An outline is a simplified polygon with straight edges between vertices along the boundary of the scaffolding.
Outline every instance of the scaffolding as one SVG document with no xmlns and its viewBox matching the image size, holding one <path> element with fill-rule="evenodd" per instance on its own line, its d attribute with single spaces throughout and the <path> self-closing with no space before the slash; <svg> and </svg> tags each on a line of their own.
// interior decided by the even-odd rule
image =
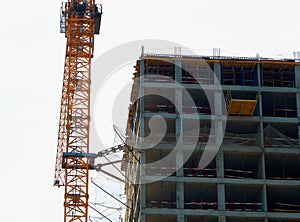
<svg viewBox="0 0 300 222">
<path fill-rule="evenodd" d="M 280 64 L 282 65 L 274 64 L 262 64 L 261 67 L 261 80 L 262 86 L 277 87 L 295 87 L 295 79 L 294 66 L 289 64 Z"/>
<path fill-rule="evenodd" d="M 162 83 L 170 82 L 174 82 L 175 78 L 174 71 L 174 64 L 171 63 L 166 61 L 160 60 L 152 60 L 150 59 L 145 61 L 145 65 L 144 80 L 146 82 L 164 82 Z"/>
<path fill-rule="evenodd" d="M 253 63 L 245 63 L 247 64 L 240 63 L 236 63 L 232 61 L 225 61 L 221 63 L 221 81 L 223 85 L 232 85 L 253 86 L 257 86 L 257 64 Z"/>
<path fill-rule="evenodd" d="M 183 61 L 182 66 L 182 83 L 187 84 L 213 84 L 214 82 L 214 74 L 212 70 L 213 70 L 213 63 L 207 63 L 203 61 Z"/>
</svg>

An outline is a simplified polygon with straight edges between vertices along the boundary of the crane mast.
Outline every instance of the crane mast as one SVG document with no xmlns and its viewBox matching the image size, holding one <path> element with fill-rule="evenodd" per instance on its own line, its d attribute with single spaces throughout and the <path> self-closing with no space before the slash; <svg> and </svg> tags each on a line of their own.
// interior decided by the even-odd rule
<svg viewBox="0 0 300 222">
<path fill-rule="evenodd" d="M 67 40 L 66 49 L 61 104 L 59 126 L 57 152 L 55 170 L 54 186 L 65 186 L 64 205 L 64 222 L 75 221 L 80 221 L 84 222 L 88 221 L 88 202 L 89 158 L 84 154 L 89 154 L 90 105 L 91 61 L 94 51 L 94 35 L 99 33 L 102 11 L 102 5 L 96 5 L 94 0 L 70 0 L 62 3 L 60 24 L 61 32 L 64 33 Z M 68 155 L 63 156 L 64 153 L 68 153 Z"/>
</svg>

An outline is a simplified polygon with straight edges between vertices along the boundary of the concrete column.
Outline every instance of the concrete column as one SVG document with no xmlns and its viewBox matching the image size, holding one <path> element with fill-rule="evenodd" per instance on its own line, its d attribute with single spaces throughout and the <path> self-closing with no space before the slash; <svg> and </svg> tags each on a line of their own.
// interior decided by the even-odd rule
<svg viewBox="0 0 300 222">
<path fill-rule="evenodd" d="M 296 95 L 296 105 L 297 109 L 298 125 L 298 139 L 299 140 L 298 144 L 300 148 L 300 92 L 297 92 Z"/>
<path fill-rule="evenodd" d="M 296 107 L 297 111 L 298 123 L 298 137 L 299 143 L 298 143 L 300 147 L 300 92 L 297 92 L 296 95 Z"/>
<path fill-rule="evenodd" d="M 176 162 L 177 176 L 183 176 L 183 137 L 183 121 L 181 115 L 180 117 L 180 113 L 182 113 L 182 90 L 180 89 L 175 89 L 175 104 L 177 108 L 176 118 L 175 123 L 176 143 L 179 148 L 178 149 L 176 155 Z"/>
<path fill-rule="evenodd" d="M 296 105 L 297 113 L 297 117 L 300 118 L 300 92 L 297 92 L 296 95 Z"/>
<path fill-rule="evenodd" d="M 262 190 L 262 203 L 263 211 L 267 212 L 267 195 L 266 186 L 264 183 Z"/>
<path fill-rule="evenodd" d="M 223 184 L 217 184 L 217 192 L 218 206 L 218 210 L 223 211 L 225 211 L 225 185 Z M 224 178 L 224 158 L 223 151 L 220 151 L 220 149 L 216 156 L 216 163 L 217 173 L 217 177 Z M 219 104 L 219 107 L 221 103 L 220 96 L 216 95 L 218 93 L 215 93 L 215 107 L 216 109 Z M 219 127 L 222 128 L 222 126 L 216 126 L 216 135 L 221 135 L 217 133 L 219 131 L 217 131 Z M 220 70 L 220 63 L 215 63 L 215 68 L 219 66 L 219 72 Z M 224 218 L 223 216 L 221 221 L 226 221 L 225 216 Z M 217 113 L 215 114 L 219 115 L 222 113 Z M 220 74 L 218 78 L 220 79 Z M 216 74 L 216 69 L 215 72 Z"/>
<path fill-rule="evenodd" d="M 225 211 L 225 185 L 223 184 L 217 184 L 217 189 L 218 205 L 218 210 L 221 211 Z"/>
<path fill-rule="evenodd" d="M 258 134 L 259 145 L 263 150 L 264 148 L 264 142 L 263 131 L 262 112 L 262 99 L 261 88 L 258 93 L 259 93 L 257 105 L 258 106 L 258 110 L 260 118 L 260 122 L 258 130 L 259 136 Z M 257 80 L 258 86 L 261 86 L 261 64 L 257 64 L 256 70 L 257 76 Z"/>
<path fill-rule="evenodd" d="M 217 153 L 216 158 L 216 167 L 217 177 L 220 178 L 224 178 L 224 156 L 222 151 L 221 150 Z"/>
<path fill-rule="evenodd" d="M 211 135 L 214 137 L 214 141 L 216 145 L 216 146 L 213 145 L 210 149 L 213 158 L 218 152 L 220 153 L 220 151 L 222 144 L 223 140 L 222 142 L 220 135 L 224 135 L 225 131 L 224 133 L 225 128 L 224 127 L 224 123 L 222 119 L 223 117 L 223 105 L 222 101 L 223 93 L 221 90 L 215 90 L 214 93 L 214 100 L 213 98 L 214 103 L 212 107 L 211 105 L 212 112 L 213 115 L 214 113 L 214 119 L 216 119 L 211 122 L 211 127 L 213 131 L 214 129 L 214 135 Z M 224 154 L 220 154 L 221 155 L 220 157 L 222 160 L 222 155 Z M 225 176 L 221 174 L 220 176 Z M 221 164 L 223 165 L 223 161 Z M 222 172 L 217 172 L 220 173 Z"/>
<path fill-rule="evenodd" d="M 140 211 L 142 212 L 142 210 L 146 208 L 146 184 L 141 184 L 140 191 L 140 202 L 141 207 Z M 141 112 L 142 117 L 141 118 L 141 126 L 140 124 L 141 130 L 140 128 L 141 145 L 143 146 L 144 128 L 144 118 L 142 113 Z M 145 164 L 146 162 L 146 150 L 141 150 L 141 156 L 140 160 L 141 164 Z M 145 177 L 146 173 L 144 169 L 144 167 L 140 167 L 140 180 L 143 181 Z"/>
<path fill-rule="evenodd" d="M 259 116 L 262 117 L 263 113 L 262 108 L 262 96 L 261 91 L 257 92 L 259 93 L 257 105 L 258 107 Z M 260 119 L 262 119 L 261 117 Z"/>
<path fill-rule="evenodd" d="M 177 215 L 177 222 L 185 222 L 185 218 L 184 215 Z"/>
<path fill-rule="evenodd" d="M 300 148 L 300 123 L 299 125 L 300 121 L 300 92 L 297 92 L 296 95 L 296 105 L 297 109 L 298 125 L 298 132 L 299 146 Z M 300 66 L 296 66 L 294 67 L 295 79 L 295 86 L 298 88 L 300 88 Z"/>
<path fill-rule="evenodd" d="M 141 213 L 140 222 L 146 222 L 146 214 L 145 213 Z"/>
<path fill-rule="evenodd" d="M 175 62 L 174 60 L 175 70 L 175 81 L 181 84 L 182 82 L 182 61 L 178 60 L 176 60 Z"/>
<path fill-rule="evenodd" d="M 143 147 L 144 138 L 143 140 L 145 134 L 144 133 L 144 97 L 143 99 L 144 94 L 144 90 L 143 86 L 144 80 L 144 60 L 141 60 L 140 65 L 140 73 L 139 86 L 140 108 L 140 139 L 141 137 L 140 142 Z M 140 221 L 142 222 L 146 222 L 146 216 L 143 212 L 143 208 L 144 210 L 146 207 L 146 184 L 141 184 L 140 191 L 140 209 L 141 217 Z M 141 158 L 140 160 L 142 164 L 145 164 L 146 162 L 146 154 L 145 150 L 141 150 Z M 140 167 L 140 177 L 142 181 L 145 177 L 145 175 L 144 168 Z"/>
<path fill-rule="evenodd" d="M 146 184 L 143 184 L 143 182 L 140 186 L 140 199 L 141 211 L 146 208 Z M 141 156 L 141 162 L 142 164 L 146 162 L 146 152 L 144 151 L 142 151 Z M 145 173 L 144 170 L 141 169 L 140 171 L 141 173 L 141 180 L 143 181 L 145 177 Z M 142 168 L 141 166 L 140 168 Z"/>
<path fill-rule="evenodd" d="M 219 216 L 218 218 L 218 222 L 226 222 L 226 217 L 224 216 Z"/>
<path fill-rule="evenodd" d="M 144 93 L 144 87 L 143 89 L 144 85 L 144 60 L 141 60 L 140 63 L 140 71 L 139 86 L 139 90 L 140 106 L 140 113 L 143 114 L 144 114 L 144 97 L 143 99 Z"/>
<path fill-rule="evenodd" d="M 261 120 L 258 128 L 258 135 L 259 133 L 258 137 L 259 141 L 259 145 L 263 151 L 264 149 L 265 151 L 264 144 L 264 139 L 263 130 L 264 130 L 263 126 L 263 122 Z"/>
<path fill-rule="evenodd" d="M 219 80 L 219 81 L 221 85 L 221 63 L 214 63 L 214 73 L 218 80 Z"/>
<path fill-rule="evenodd" d="M 223 211 L 225 211 L 225 185 L 223 184 L 217 184 L 217 192 L 218 206 L 218 210 Z M 222 150 L 221 150 L 217 153 L 216 158 L 216 163 L 217 177 L 220 178 L 224 178 L 224 154 Z M 226 221 L 225 217 L 219 217 L 219 221 L 226 222 Z"/>
<path fill-rule="evenodd" d="M 263 85 L 261 83 L 261 64 L 257 64 L 256 70 L 257 76 L 257 82 L 258 86 L 259 86 Z"/>
<path fill-rule="evenodd" d="M 176 208 L 179 209 L 184 209 L 184 182 L 177 182 L 176 185 Z"/>
<path fill-rule="evenodd" d="M 175 104 L 177 109 L 176 116 L 175 124 L 176 128 L 175 130 L 176 136 L 176 143 L 179 148 L 176 153 L 176 170 L 177 168 L 176 176 L 183 176 L 183 163 L 184 165 L 183 158 L 183 137 L 182 139 L 183 133 L 183 123 L 182 118 L 180 115 L 182 112 L 182 90 L 177 88 L 174 88 L 175 92 Z M 179 209 L 184 209 L 184 183 L 182 182 L 177 182 L 176 185 L 176 207 Z M 181 70 L 182 62 L 180 61 L 174 61 L 175 65 L 175 81 L 179 83 L 183 82 L 182 81 L 182 68 Z M 177 221 L 184 222 L 184 218 L 182 214 L 177 216 Z"/>
<path fill-rule="evenodd" d="M 258 167 L 260 167 L 261 172 L 260 172 L 262 176 L 262 179 L 266 179 L 266 175 L 265 164 L 265 153 L 262 153 L 261 156 L 260 163 Z"/>
<path fill-rule="evenodd" d="M 298 65 L 297 64 L 294 68 L 295 80 L 295 84 L 296 88 L 300 88 L 300 66 Z"/>
<path fill-rule="evenodd" d="M 258 130 L 259 136 L 258 135 L 259 143 L 260 147 L 264 149 L 264 141 L 263 130 L 263 126 L 262 115 L 263 117 L 262 108 L 262 96 L 260 91 L 259 93 L 258 101 L 257 105 L 259 106 L 259 110 L 260 122 Z"/>
</svg>

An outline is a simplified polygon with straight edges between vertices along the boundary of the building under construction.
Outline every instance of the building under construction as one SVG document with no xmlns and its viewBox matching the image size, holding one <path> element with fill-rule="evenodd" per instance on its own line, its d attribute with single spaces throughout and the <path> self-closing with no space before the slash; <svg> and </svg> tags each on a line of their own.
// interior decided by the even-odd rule
<svg viewBox="0 0 300 222">
<path fill-rule="evenodd" d="M 129 151 L 124 154 L 122 167 L 127 176 L 126 191 L 128 206 L 125 221 L 150 222 L 239 222 L 243 221 L 264 222 L 277 222 L 300 221 L 300 152 L 299 145 L 300 127 L 299 123 L 300 113 L 300 62 L 293 60 L 276 59 L 227 57 L 216 56 L 208 57 L 145 54 L 136 62 L 127 129 L 127 144 L 130 144 Z M 206 156 L 209 161 L 201 165 L 201 160 Z M 221 145 L 219 149 L 214 148 L 217 144 Z M 176 153 L 172 152 L 176 146 Z"/>
</svg>

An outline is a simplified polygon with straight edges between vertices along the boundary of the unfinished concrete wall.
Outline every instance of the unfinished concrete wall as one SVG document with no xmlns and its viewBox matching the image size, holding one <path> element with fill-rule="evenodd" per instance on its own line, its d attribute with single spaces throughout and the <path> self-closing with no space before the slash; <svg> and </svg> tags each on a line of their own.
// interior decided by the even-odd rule
<svg viewBox="0 0 300 222">
<path fill-rule="evenodd" d="M 178 142 L 182 148 L 195 147 L 193 151 L 182 150 L 164 164 L 139 171 L 143 179 L 157 179 L 157 182 L 137 185 L 138 195 L 135 201 L 128 197 L 128 202 L 135 203 L 135 212 L 128 211 L 126 221 L 155 222 L 196 222 L 200 221 L 213 222 L 238 222 L 242 221 L 271 222 L 300 221 L 300 151 L 299 147 L 300 129 L 299 123 L 300 113 L 300 64 L 293 61 L 267 61 L 243 58 L 205 58 L 207 65 L 195 58 L 153 56 L 143 56 L 138 63 L 141 78 L 139 82 L 139 92 L 149 94 L 139 101 L 135 112 L 137 117 L 132 119 L 136 124 L 129 124 L 139 135 L 144 136 L 161 132 L 160 127 L 149 127 L 150 120 L 159 114 L 166 123 L 166 132 L 159 143 L 149 149 L 139 152 L 141 163 L 153 163 L 169 155 Z M 214 71 L 222 86 L 228 112 L 226 130 L 221 147 L 214 159 L 204 168 L 200 169 L 198 164 L 209 142 L 214 143 L 216 138 L 209 140 L 211 131 L 215 130 L 212 121 L 217 116 L 212 114 L 211 106 L 203 88 L 213 91 L 212 85 L 217 81 L 212 77 Z M 128 163 L 127 174 L 133 178 L 134 169 Z M 128 185 L 127 197 L 134 196 Z M 156 95 L 158 93 L 168 95 L 169 99 Z M 194 124 L 200 122 L 200 128 L 197 132 Z M 174 84 L 174 80 L 182 85 L 184 90 Z M 178 164 L 183 164 L 175 173 L 174 171 Z M 193 100 L 193 106 L 188 101 L 189 95 Z M 215 106 L 217 96 L 211 99 Z M 179 136 L 184 131 L 183 139 Z"/>
</svg>

